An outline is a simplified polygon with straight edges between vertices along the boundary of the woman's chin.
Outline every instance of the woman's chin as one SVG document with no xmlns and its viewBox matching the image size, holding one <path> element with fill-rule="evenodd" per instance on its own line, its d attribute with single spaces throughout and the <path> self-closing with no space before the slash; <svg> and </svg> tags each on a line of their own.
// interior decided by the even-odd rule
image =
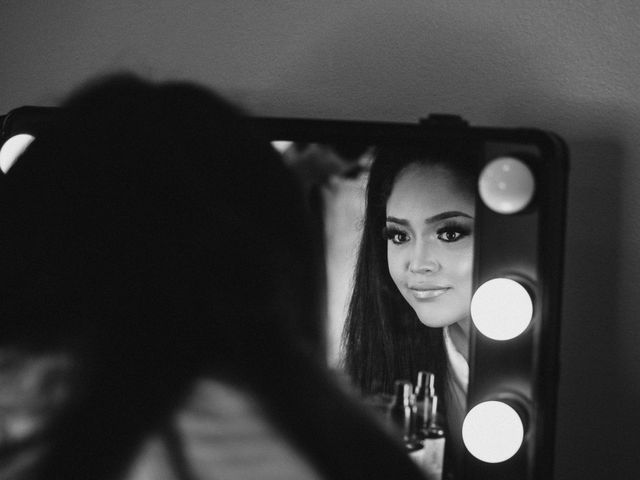
<svg viewBox="0 0 640 480">
<path fill-rule="evenodd" d="M 431 328 L 442 328 L 457 323 L 457 319 L 434 319 L 433 317 L 421 318 L 419 315 L 419 321 L 424 325 Z"/>
</svg>

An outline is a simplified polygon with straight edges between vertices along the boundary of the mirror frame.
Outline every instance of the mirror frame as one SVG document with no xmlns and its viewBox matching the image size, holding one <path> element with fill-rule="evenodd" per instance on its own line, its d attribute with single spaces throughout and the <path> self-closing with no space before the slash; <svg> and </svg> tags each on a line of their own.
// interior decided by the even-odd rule
<svg viewBox="0 0 640 480">
<path fill-rule="evenodd" d="M 514 340 L 501 342 L 486 337 L 473 326 L 471 330 L 469 360 L 470 369 L 467 411 L 484 400 L 516 397 L 526 428 L 523 444 L 514 456 L 500 463 L 486 463 L 465 452 L 460 469 L 465 480 L 526 478 L 532 480 L 547 480 L 553 476 L 556 405 L 559 370 L 559 352 L 566 199 L 569 165 L 567 145 L 559 136 L 551 132 L 530 128 L 474 127 L 457 115 L 435 114 L 414 124 L 406 123 L 288 118 L 253 118 L 256 128 L 271 141 L 278 140 L 320 143 L 355 142 L 372 145 L 384 143 L 471 140 L 485 145 L 481 169 L 496 156 L 488 154 L 489 145 L 503 146 L 506 152 L 518 152 L 525 146 L 523 153 L 513 154 L 525 163 L 533 173 L 536 189 L 533 200 L 522 212 L 507 215 L 496 213 L 486 206 L 477 191 L 476 210 L 473 292 L 488 279 L 503 275 L 526 278 L 534 303 L 534 315 L 528 329 Z"/>
</svg>

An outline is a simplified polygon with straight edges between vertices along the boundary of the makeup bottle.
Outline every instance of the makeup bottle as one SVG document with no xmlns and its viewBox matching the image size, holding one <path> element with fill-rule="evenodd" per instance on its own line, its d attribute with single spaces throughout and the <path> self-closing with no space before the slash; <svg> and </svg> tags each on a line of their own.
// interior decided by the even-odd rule
<svg viewBox="0 0 640 480">
<path fill-rule="evenodd" d="M 414 391 L 416 399 L 416 407 L 415 428 L 416 434 L 419 439 L 425 438 L 430 416 L 431 404 L 431 400 L 435 395 L 435 377 L 431 372 L 423 371 L 418 371 L 416 386 Z"/>
<path fill-rule="evenodd" d="M 389 407 L 388 416 L 393 429 L 397 432 L 404 444 L 405 448 L 408 452 L 413 452 L 421 449 L 422 445 L 417 439 L 415 433 L 415 419 L 416 413 L 415 398 L 411 382 L 403 380 L 399 380 L 395 382 L 394 393 L 394 397 Z"/>
<path fill-rule="evenodd" d="M 427 428 L 423 431 L 424 437 L 422 440 L 423 448 L 418 462 L 423 472 L 428 480 L 441 480 L 443 470 L 445 446 L 445 432 L 440 422 L 437 414 L 438 404 L 438 395 L 433 395 L 430 400 L 430 407 L 429 418 Z"/>
</svg>

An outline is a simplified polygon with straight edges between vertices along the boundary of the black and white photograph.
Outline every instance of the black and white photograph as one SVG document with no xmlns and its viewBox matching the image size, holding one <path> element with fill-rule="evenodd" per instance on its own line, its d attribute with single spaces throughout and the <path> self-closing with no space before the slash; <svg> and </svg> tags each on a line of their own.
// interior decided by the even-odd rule
<svg viewBox="0 0 640 480">
<path fill-rule="evenodd" d="M 191 0 L 0 0 L 0 480 L 633 480 L 640 475 L 637 432 L 640 426 L 640 304 L 635 303 L 640 267 L 640 5 L 634 0 L 503 1 L 431 0 Z"/>
</svg>

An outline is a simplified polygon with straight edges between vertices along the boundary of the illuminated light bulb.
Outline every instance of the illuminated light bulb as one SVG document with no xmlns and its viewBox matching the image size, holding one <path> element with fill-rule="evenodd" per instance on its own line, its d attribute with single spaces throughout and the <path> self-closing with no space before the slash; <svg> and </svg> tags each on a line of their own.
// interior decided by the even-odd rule
<svg viewBox="0 0 640 480">
<path fill-rule="evenodd" d="M 462 431 L 463 441 L 468 451 L 478 459 L 488 463 L 499 463 L 507 460 L 517 453 L 524 440 L 524 426 L 521 418 L 514 408 L 504 402 L 491 400 L 483 402 L 472 408 L 467 414 L 463 422 Z"/>
<path fill-rule="evenodd" d="M 506 278 L 496 278 L 483 283 L 476 291 L 472 298 L 470 308 L 471 317 L 477 329 L 486 336 L 495 340 L 509 340 L 519 335 L 526 330 L 532 320 L 533 312 L 533 301 L 528 291 L 519 282 Z"/>
<path fill-rule="evenodd" d="M 272 141 L 271 144 L 274 149 L 280 153 L 282 154 L 294 143 L 291 141 L 286 141 L 282 140 L 280 141 Z"/>
<path fill-rule="evenodd" d="M 0 149 L 0 168 L 5 175 L 20 156 L 35 139 L 35 137 L 29 134 L 18 134 L 11 137 L 4 143 Z"/>
<path fill-rule="evenodd" d="M 521 211 L 530 203 L 535 191 L 535 181 L 532 172 L 524 162 L 512 157 L 498 157 L 485 166 L 478 179 L 479 194 L 483 201 L 491 210 L 503 214 L 512 214 Z"/>
</svg>

